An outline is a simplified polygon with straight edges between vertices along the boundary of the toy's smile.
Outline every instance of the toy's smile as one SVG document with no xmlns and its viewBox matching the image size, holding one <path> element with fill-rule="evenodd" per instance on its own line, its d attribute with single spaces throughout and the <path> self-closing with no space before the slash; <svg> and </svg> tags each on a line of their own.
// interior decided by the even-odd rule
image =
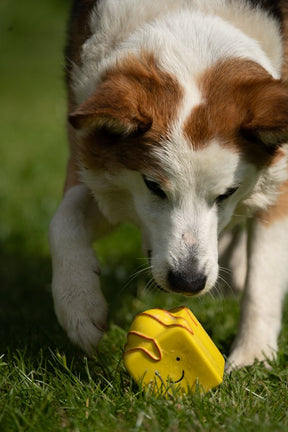
<svg viewBox="0 0 288 432">
<path fill-rule="evenodd" d="M 176 384 L 180 382 L 184 379 L 185 372 L 183 369 L 181 377 L 177 380 L 176 381 L 172 380 L 167 380 L 167 382 L 172 384 Z"/>
</svg>

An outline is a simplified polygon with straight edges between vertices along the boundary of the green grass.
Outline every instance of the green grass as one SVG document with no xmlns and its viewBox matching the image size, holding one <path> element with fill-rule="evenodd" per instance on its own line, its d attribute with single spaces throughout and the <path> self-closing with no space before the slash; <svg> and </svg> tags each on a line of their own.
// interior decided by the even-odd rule
<svg viewBox="0 0 288 432">
<path fill-rule="evenodd" d="M 129 278 L 143 262 L 139 233 L 127 224 L 95 246 L 103 268 L 102 281 L 110 307 L 109 328 L 100 345 L 97 358 L 89 360 L 71 344 L 57 323 L 53 310 L 50 288 L 51 270 L 47 237 L 47 225 L 61 198 L 66 156 L 65 121 L 65 97 L 62 52 L 65 34 L 65 25 L 69 4 L 67 0 L 20 1 L 1 0 L 0 5 L 0 162 L 0 360 L 0 432 L 22 431 L 152 431 L 288 431 L 288 376 L 287 303 L 285 309 L 284 325 L 280 338 L 280 353 L 268 371 L 260 363 L 224 377 L 223 385 L 204 396 L 197 395 L 176 396 L 170 400 L 143 394 L 131 380 L 124 368 L 121 358 L 127 331 L 136 313 L 151 307 L 169 308 L 184 303 L 184 298 L 170 296 L 145 289 L 147 280 L 140 275 L 129 282 Z M 207 298 L 188 303 L 220 349 L 226 355 L 235 334 L 239 312 L 237 299 Z"/>
</svg>

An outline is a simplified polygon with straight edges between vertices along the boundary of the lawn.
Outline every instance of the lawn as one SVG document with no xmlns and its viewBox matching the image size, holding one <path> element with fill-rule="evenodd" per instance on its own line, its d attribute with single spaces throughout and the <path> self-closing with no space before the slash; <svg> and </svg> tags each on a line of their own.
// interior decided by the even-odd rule
<svg viewBox="0 0 288 432">
<path fill-rule="evenodd" d="M 122 363 L 122 354 L 127 332 L 135 314 L 151 307 L 170 308 L 184 303 L 190 307 L 223 353 L 227 355 L 236 330 L 239 311 L 237 298 L 205 298 L 188 302 L 184 297 L 172 297 L 149 288 L 149 276 L 135 273 L 145 262 L 142 255 L 139 233 L 130 225 L 123 226 L 110 236 L 95 245 L 102 267 L 102 282 L 110 306 L 109 329 L 100 344 L 97 357 L 89 359 L 70 343 L 56 321 L 50 291 L 51 269 L 47 236 L 48 223 L 61 199 L 66 156 L 65 119 L 65 89 L 63 83 L 63 49 L 65 37 L 65 27 L 69 6 L 69 0 L 15 1 L 1 0 L 0 5 L 0 162 L 0 255 L 0 432 L 21 431 L 54 432 L 61 431 L 128 431 L 167 432 L 190 431 L 288 431 L 288 317 L 288 306 L 286 302 L 284 324 L 280 339 L 280 353 L 268 371 L 260 363 L 225 376 L 223 384 L 205 395 L 176 395 L 169 400 L 142 393 L 129 377 Z"/>
</svg>

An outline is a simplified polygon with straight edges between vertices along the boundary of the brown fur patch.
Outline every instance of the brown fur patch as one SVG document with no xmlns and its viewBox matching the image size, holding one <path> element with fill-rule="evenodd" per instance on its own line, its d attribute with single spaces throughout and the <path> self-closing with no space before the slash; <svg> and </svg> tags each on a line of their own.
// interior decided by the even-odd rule
<svg viewBox="0 0 288 432">
<path fill-rule="evenodd" d="M 199 80 L 199 84 L 203 97 L 203 103 L 193 110 L 185 126 L 185 132 L 193 147 L 197 150 L 208 144 L 211 139 L 215 138 L 232 150 L 242 154 L 245 159 L 259 167 L 272 163 L 272 159 L 277 156 L 277 144 L 288 137 L 288 129 L 287 125 L 288 115 L 288 93 L 281 81 L 273 79 L 263 68 L 253 61 L 238 59 L 232 59 L 224 62 L 220 62 L 207 71 Z"/>
<path fill-rule="evenodd" d="M 82 141 L 80 145 L 80 157 L 82 165 L 93 170 L 117 170 L 125 167 L 133 170 L 137 170 L 148 173 L 159 168 L 151 155 L 151 146 L 158 145 L 168 132 L 169 126 L 177 116 L 178 107 L 182 97 L 182 90 L 176 80 L 169 74 L 159 68 L 153 56 L 143 53 L 141 59 L 131 55 L 107 73 L 94 95 L 74 112 L 71 117 L 73 125 L 77 127 L 90 126 L 90 131 Z"/>
</svg>

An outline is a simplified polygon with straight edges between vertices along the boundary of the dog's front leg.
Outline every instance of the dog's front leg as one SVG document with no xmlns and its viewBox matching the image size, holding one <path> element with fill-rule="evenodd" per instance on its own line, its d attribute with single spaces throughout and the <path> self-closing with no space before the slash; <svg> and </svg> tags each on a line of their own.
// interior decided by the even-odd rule
<svg viewBox="0 0 288 432">
<path fill-rule="evenodd" d="M 99 266 L 94 254 L 92 243 L 93 238 L 107 230 L 108 224 L 99 211 L 96 203 L 87 189 L 84 185 L 77 185 L 70 188 L 65 194 L 61 204 L 51 222 L 49 234 L 53 271 L 52 288 L 55 310 L 58 320 L 67 333 L 70 339 L 88 353 L 92 354 L 102 334 L 106 322 L 107 306 L 100 288 L 99 275 Z"/>
<path fill-rule="evenodd" d="M 252 364 L 255 359 L 261 360 L 272 359 L 277 352 L 277 341 L 281 326 L 282 305 L 288 282 L 288 218 L 268 221 L 259 217 L 252 222 L 249 231 L 248 256 L 248 270 L 245 289 L 241 306 L 241 313 L 238 334 L 234 343 L 227 367 L 227 370 Z"/>
</svg>

